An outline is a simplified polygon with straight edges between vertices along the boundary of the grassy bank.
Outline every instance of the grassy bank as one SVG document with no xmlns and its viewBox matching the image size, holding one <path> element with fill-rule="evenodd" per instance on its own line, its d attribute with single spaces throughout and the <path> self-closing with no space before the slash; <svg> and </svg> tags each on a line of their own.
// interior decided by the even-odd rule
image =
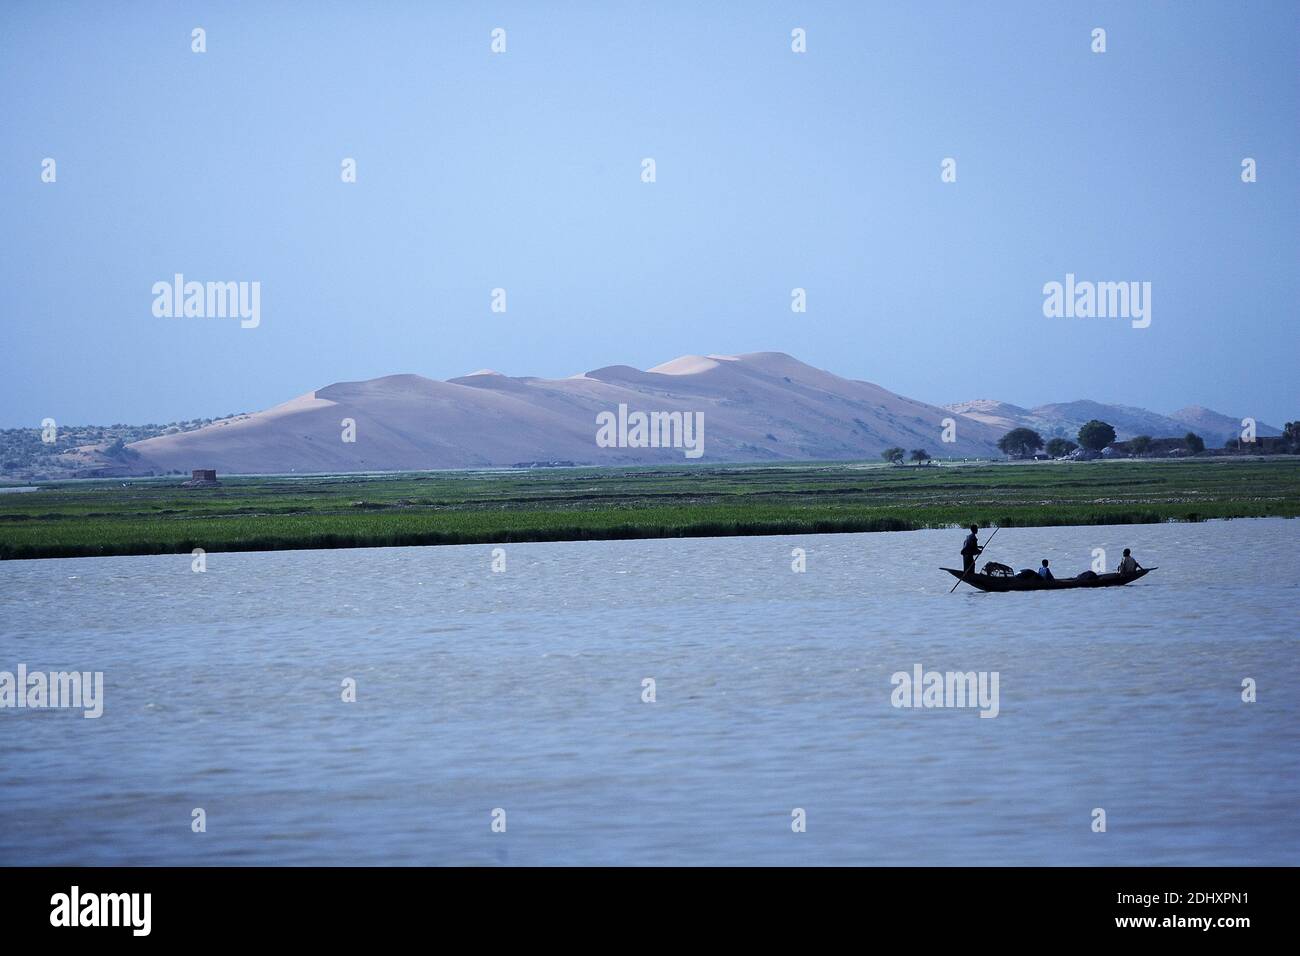
<svg viewBox="0 0 1300 956">
<path fill-rule="evenodd" d="M 968 465 L 916 468 L 839 463 L 763 466 L 585 469 L 301 478 L 234 478 L 213 489 L 179 489 L 177 479 L 54 483 L 24 494 L 0 494 L 0 559 L 224 551 L 663 537 L 908 530 L 967 524 L 1026 526 L 1108 524 L 1300 515 L 1300 459 L 1267 460 L 1145 461 Z"/>
</svg>

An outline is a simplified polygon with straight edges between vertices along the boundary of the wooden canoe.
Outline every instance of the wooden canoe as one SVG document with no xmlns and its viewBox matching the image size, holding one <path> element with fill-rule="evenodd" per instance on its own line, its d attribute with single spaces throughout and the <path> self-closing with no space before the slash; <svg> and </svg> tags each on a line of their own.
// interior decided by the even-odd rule
<svg viewBox="0 0 1300 956">
<path fill-rule="evenodd" d="M 1014 576 L 999 576 L 973 572 L 966 574 L 959 569 L 941 568 L 955 577 L 983 591 L 994 592 L 1054 590 L 1121 586 L 1137 580 L 1157 568 L 1143 568 L 1132 574 L 1107 573 L 1085 578 L 1059 578 L 1049 581 L 1038 578 L 1021 578 Z"/>
</svg>

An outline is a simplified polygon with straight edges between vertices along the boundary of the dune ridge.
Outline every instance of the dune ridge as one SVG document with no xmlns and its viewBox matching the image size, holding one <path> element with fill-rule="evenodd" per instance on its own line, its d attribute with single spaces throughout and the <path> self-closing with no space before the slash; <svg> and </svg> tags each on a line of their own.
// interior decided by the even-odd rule
<svg viewBox="0 0 1300 956">
<path fill-rule="evenodd" d="M 627 404 L 629 411 L 703 413 L 705 425 L 704 463 L 876 458 L 886 447 L 922 448 L 939 457 L 993 456 L 999 431 L 982 422 L 893 393 L 873 383 L 843 378 L 776 351 L 735 355 L 685 355 L 643 371 L 626 365 L 610 365 L 561 379 L 509 376 L 485 369 L 442 382 L 409 373 L 330 385 L 239 420 L 137 442 L 128 447 L 140 455 L 128 466 L 135 473 L 214 468 L 220 472 L 252 474 L 491 467 L 555 460 L 594 465 L 683 462 L 681 448 L 598 448 L 596 414 Z M 955 443 L 940 440 L 945 418 L 957 421 Z M 343 419 L 355 420 L 356 442 L 343 442 Z"/>
</svg>

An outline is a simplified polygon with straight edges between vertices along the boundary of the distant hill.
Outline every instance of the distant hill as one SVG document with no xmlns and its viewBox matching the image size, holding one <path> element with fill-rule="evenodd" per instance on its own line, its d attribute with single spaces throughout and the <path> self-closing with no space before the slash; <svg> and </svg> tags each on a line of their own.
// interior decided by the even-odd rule
<svg viewBox="0 0 1300 956">
<path fill-rule="evenodd" d="M 36 428 L 4 432 L 3 478 L 15 479 L 166 474 L 213 467 L 221 474 L 305 473 L 495 467 L 554 462 L 592 465 L 876 459 L 886 447 L 924 448 L 934 457 L 1000 457 L 995 442 L 1014 426 L 1032 427 L 1045 437 L 1075 437 L 1081 424 L 1095 417 L 1113 424 L 1121 441 L 1143 433 L 1159 439 L 1196 431 L 1212 449 L 1240 433 L 1240 418 L 1192 405 L 1167 416 L 1141 408 L 1083 400 L 1026 408 L 986 398 L 940 407 L 895 394 L 878 385 L 837 376 L 776 351 L 736 355 L 686 355 L 644 371 L 625 365 L 609 365 L 563 379 L 508 376 L 486 369 L 441 382 L 410 373 L 329 385 L 260 412 L 130 432 L 126 426 L 66 431 L 57 446 L 43 446 Z M 621 404 L 630 412 L 703 413 L 703 456 L 689 459 L 682 448 L 599 447 L 597 415 L 617 412 Z M 956 420 L 956 442 L 941 441 L 944 419 Z M 345 419 L 355 423 L 355 442 L 343 441 Z M 1260 422 L 1259 437 L 1277 436 L 1280 430 Z"/>
<path fill-rule="evenodd" d="M 329 385 L 272 408 L 192 432 L 150 438 L 127 446 L 138 456 L 125 465 L 134 475 L 212 467 L 225 474 L 491 467 L 558 460 L 599 466 L 689 461 L 681 448 L 602 448 L 596 444 L 597 416 L 626 404 L 628 411 L 704 413 L 704 453 L 700 461 L 780 461 L 875 458 L 887 447 L 924 448 L 935 457 L 994 457 L 1001 432 L 973 419 L 957 418 L 956 443 L 942 443 L 941 435 L 948 410 L 894 394 L 875 384 L 838 377 L 777 351 L 737 355 L 684 356 L 646 371 L 615 364 L 563 379 L 510 377 L 487 370 L 442 382 L 410 374 Z M 341 441 L 343 419 L 356 421 L 356 442 Z"/>
<path fill-rule="evenodd" d="M 944 407 L 950 410 L 981 422 L 1003 433 L 1021 425 L 1032 418 L 1030 410 L 999 401 L 985 399 L 950 404 Z"/>
<path fill-rule="evenodd" d="M 1209 447 L 1221 447 L 1227 439 L 1239 437 L 1242 419 L 1197 406 L 1190 406 L 1168 415 L 1133 406 L 1106 404 L 1088 400 L 1047 404 L 1028 409 L 994 400 L 985 399 L 950 404 L 945 407 L 952 411 L 974 418 L 991 427 L 1005 431 L 1015 427 L 1029 427 L 1039 432 L 1044 438 L 1063 437 L 1074 439 L 1080 426 L 1091 419 L 1105 420 L 1115 428 L 1119 441 L 1143 434 L 1154 438 L 1180 437 L 1190 430 L 1201 436 Z M 1257 423 L 1257 434 L 1261 437 L 1281 435 L 1281 430 L 1263 423 Z"/>
<path fill-rule="evenodd" d="M 1093 419 L 1103 420 L 1115 427 L 1118 438 L 1123 439 L 1135 435 L 1143 434 L 1155 437 L 1164 437 L 1186 434 L 1186 426 L 1164 415 L 1139 407 L 1101 403 L 1087 399 L 1062 403 L 1054 403 L 1038 406 L 1032 410 L 1032 414 L 1039 418 L 1053 423 L 1073 437 L 1079 426 Z"/>
<path fill-rule="evenodd" d="M 1183 408 L 1171 413 L 1170 418 L 1181 423 L 1204 438 L 1209 442 L 1208 435 L 1222 436 L 1223 439 L 1240 437 L 1242 417 L 1227 415 L 1196 405 Z M 1281 429 L 1257 421 L 1256 429 L 1258 437 L 1270 437 L 1282 435 Z M 1213 442 L 1216 446 L 1222 442 Z"/>
<path fill-rule="evenodd" d="M 117 424 L 99 425 L 57 424 L 52 433 L 53 441 L 48 441 L 43 429 L 38 427 L 0 429 L 0 480 L 50 480 L 70 477 L 91 470 L 114 474 L 129 471 L 122 463 L 130 460 L 131 454 L 123 445 L 156 436 L 195 430 L 219 420 L 208 418 L 158 424 L 134 425 Z"/>
</svg>

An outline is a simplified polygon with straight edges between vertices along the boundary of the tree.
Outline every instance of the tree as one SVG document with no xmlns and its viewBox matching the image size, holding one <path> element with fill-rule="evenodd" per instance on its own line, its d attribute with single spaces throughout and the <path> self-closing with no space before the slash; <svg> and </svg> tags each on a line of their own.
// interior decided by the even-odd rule
<svg viewBox="0 0 1300 956">
<path fill-rule="evenodd" d="M 1084 424 L 1078 431 L 1078 441 L 1084 448 L 1094 451 L 1099 451 L 1116 440 L 1115 430 L 1110 424 L 1094 419 Z"/>
<path fill-rule="evenodd" d="M 133 449 L 126 446 L 120 437 L 103 450 L 103 453 L 106 457 L 122 461 L 135 459 L 139 457 L 139 453 Z"/>
<path fill-rule="evenodd" d="M 1300 421 L 1286 422 L 1285 424 L 1282 437 L 1289 443 L 1293 444 L 1300 443 Z"/>
<path fill-rule="evenodd" d="M 1000 450 L 1011 457 L 1024 458 L 1030 457 L 1044 445 L 1044 439 L 1035 431 L 1029 428 L 1019 427 L 1012 430 L 1002 437 L 997 443 Z"/>
<path fill-rule="evenodd" d="M 1046 452 L 1053 457 L 1058 458 L 1066 456 L 1079 447 L 1076 443 L 1067 439 L 1059 437 L 1056 437 L 1049 440 L 1046 444 Z"/>
<path fill-rule="evenodd" d="M 1204 452 L 1205 448 L 1205 444 L 1203 440 L 1193 432 L 1189 431 L 1185 436 L 1184 441 L 1188 451 L 1194 455 Z"/>
<path fill-rule="evenodd" d="M 881 452 L 881 457 L 891 464 L 900 464 L 904 459 L 905 453 L 904 449 L 897 447 L 890 447 Z"/>
<path fill-rule="evenodd" d="M 913 449 L 910 456 L 912 461 L 922 464 L 931 459 L 931 456 L 923 449 Z"/>
<path fill-rule="evenodd" d="M 1143 435 L 1139 435 L 1129 440 L 1128 446 L 1131 453 L 1136 456 L 1140 456 L 1146 453 L 1150 449 L 1152 441 L 1151 436 Z"/>
</svg>

